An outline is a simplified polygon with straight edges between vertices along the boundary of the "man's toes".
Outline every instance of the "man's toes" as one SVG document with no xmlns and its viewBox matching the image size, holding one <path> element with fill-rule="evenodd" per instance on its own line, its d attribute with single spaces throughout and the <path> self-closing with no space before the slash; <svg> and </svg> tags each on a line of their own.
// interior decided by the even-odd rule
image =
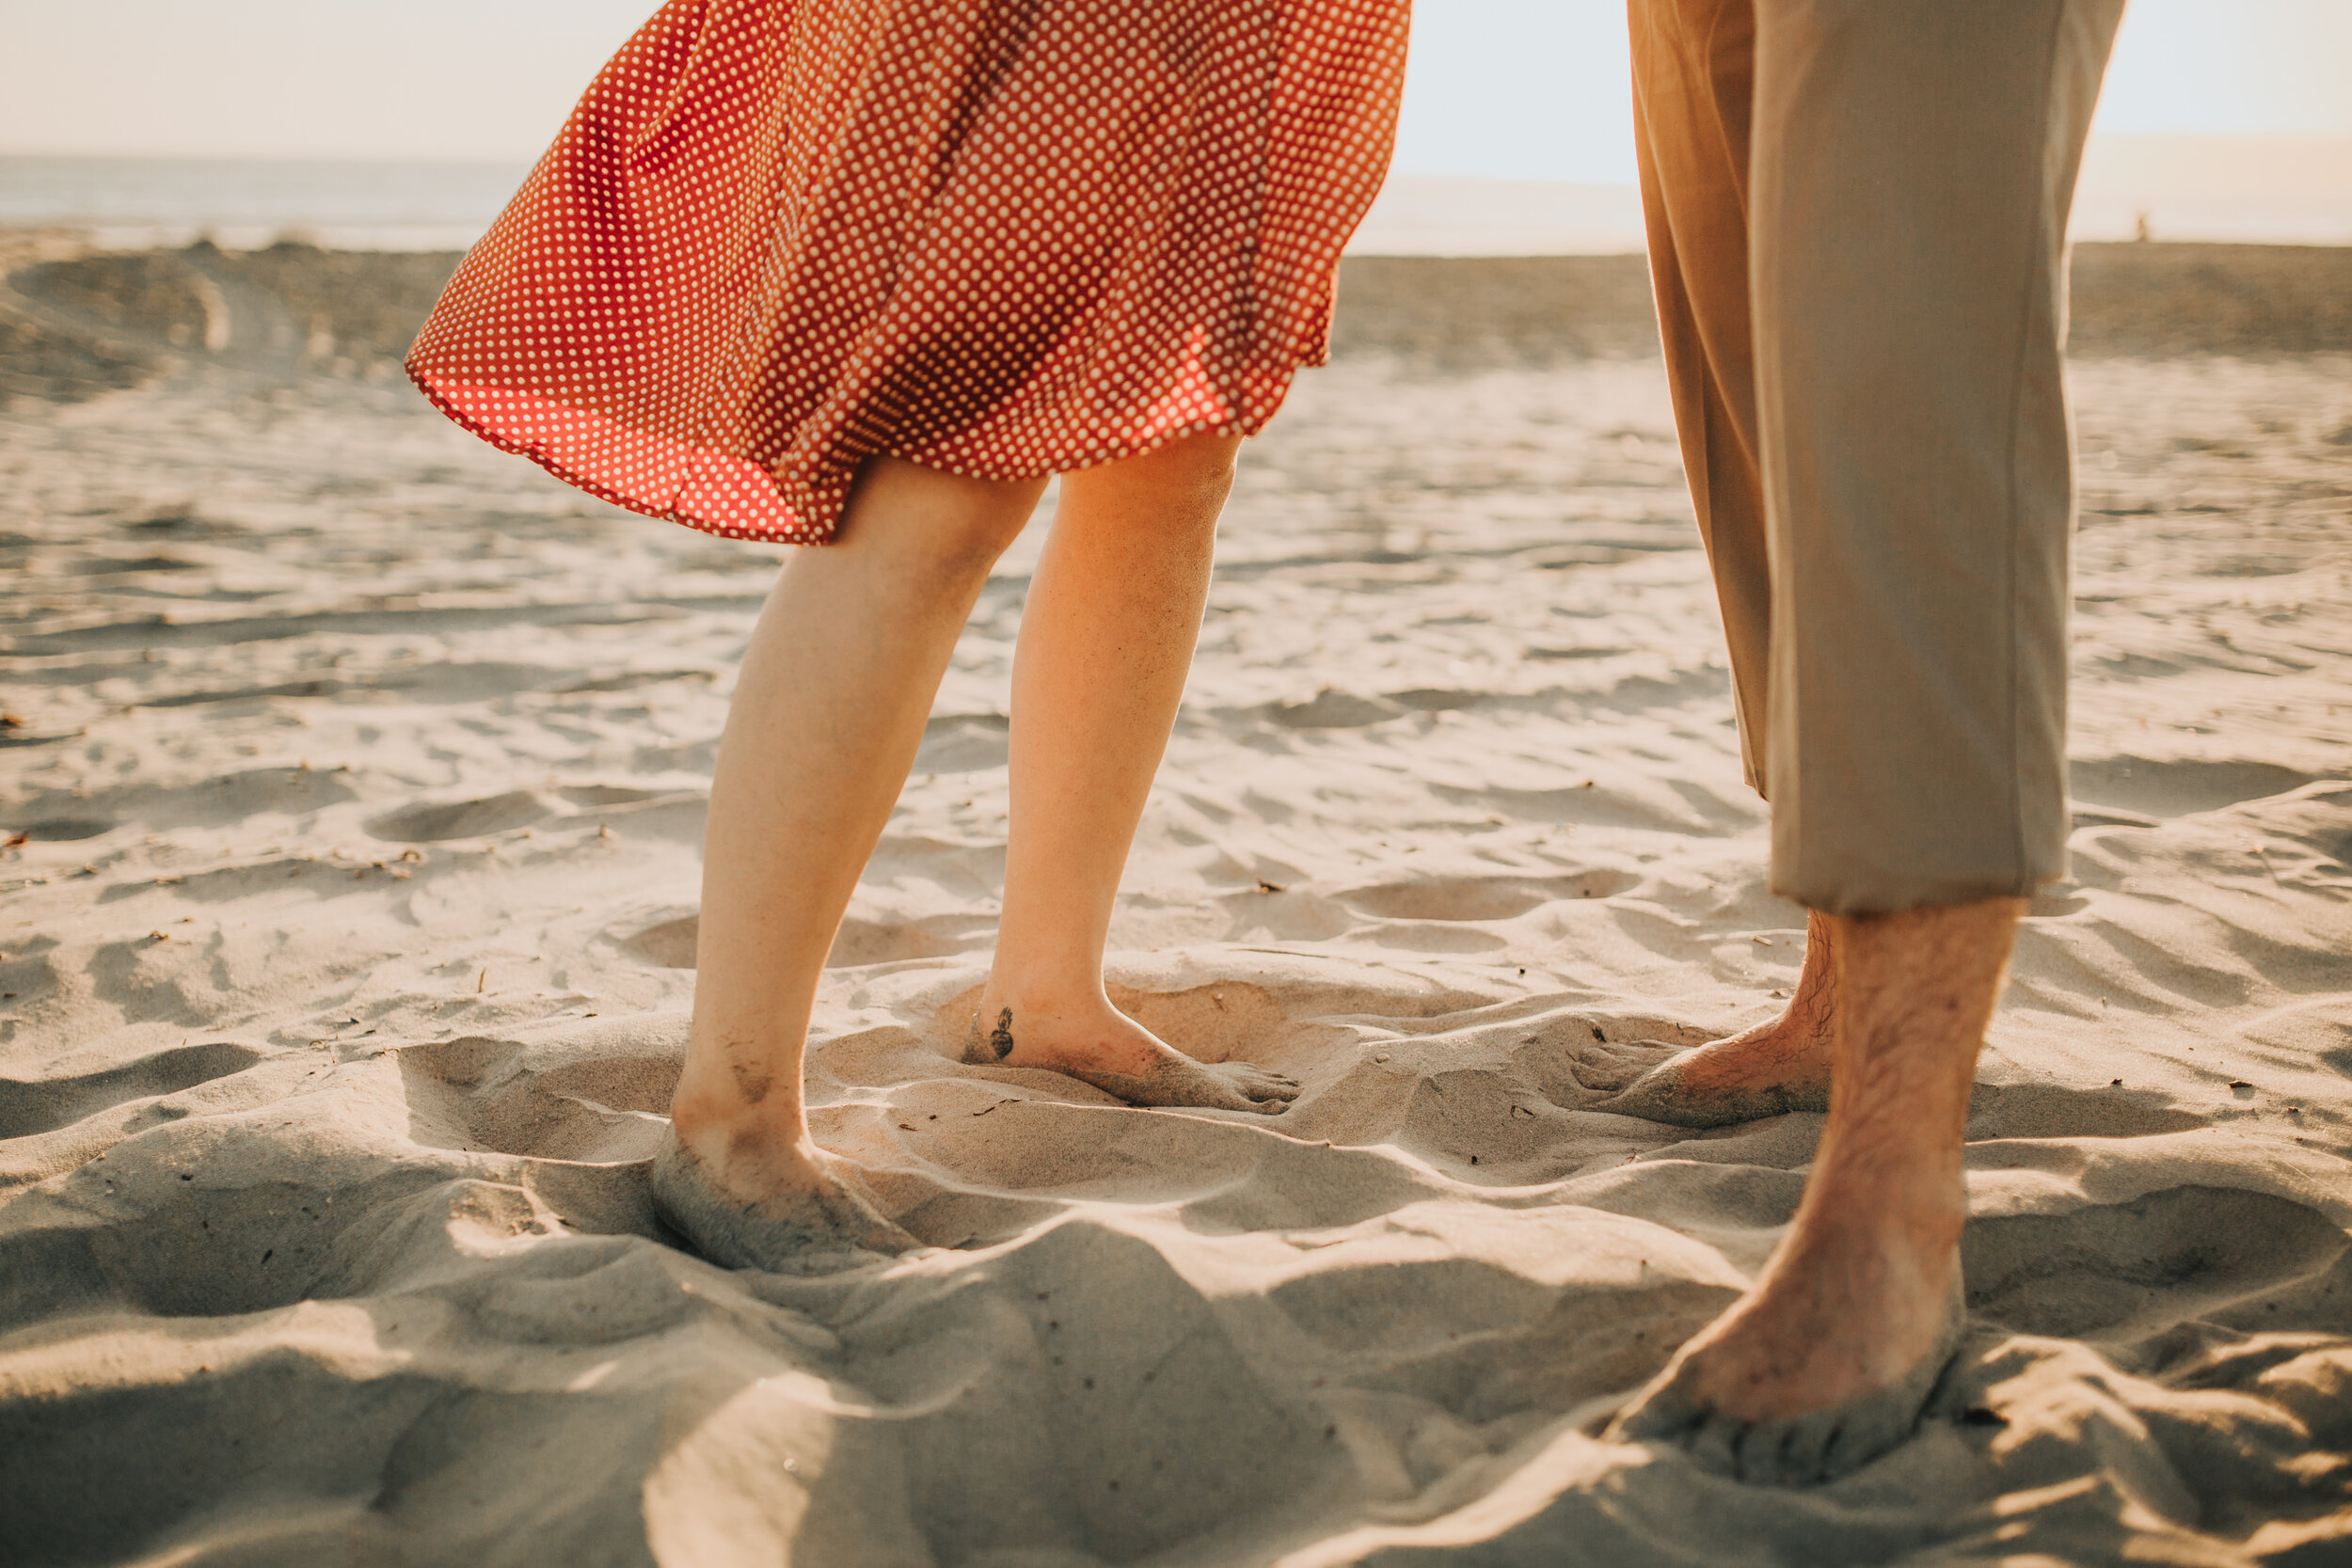
<svg viewBox="0 0 2352 1568">
<path fill-rule="evenodd" d="M 1804 1424 L 1792 1449 L 1800 1474 L 1790 1476 L 1789 1484 L 1816 1484 L 1835 1480 L 1844 1472 L 1836 1462 L 1843 1428 L 1841 1422 L 1824 1418 Z"/>
<path fill-rule="evenodd" d="M 1823 1442 L 1820 1467 L 1824 1479 L 1836 1479 L 1859 1468 L 1879 1457 L 1894 1445 L 1882 1433 L 1871 1429 L 1867 1423 L 1840 1424 L 1827 1434 Z"/>
<path fill-rule="evenodd" d="M 1678 1063 L 1669 1061 L 1653 1067 L 1624 1083 L 1610 1099 L 1589 1108 L 1616 1114 L 1657 1118 L 1652 1114 L 1661 1108 L 1677 1105 L 1684 1096 L 1684 1087 Z"/>
<path fill-rule="evenodd" d="M 1629 1050 L 1609 1045 L 1597 1045 L 1581 1053 L 1567 1063 L 1571 1074 L 1583 1088 L 1598 1092 L 1619 1092 L 1649 1072 L 1672 1053 L 1652 1050 Z"/>
<path fill-rule="evenodd" d="M 1714 1475 L 1744 1479 L 1740 1466 L 1740 1450 L 1752 1429 L 1748 1423 L 1710 1409 L 1678 1443 L 1696 1465 Z"/>
<path fill-rule="evenodd" d="M 1801 1450 L 1802 1427 L 1798 1422 L 1769 1421 L 1744 1425 L 1732 1441 L 1733 1470 L 1739 1479 L 1751 1484 L 1784 1485 L 1802 1483 L 1804 1456 Z"/>
<path fill-rule="evenodd" d="M 1612 1440 L 1629 1442 L 1660 1441 L 1683 1445 L 1708 1418 L 1710 1407 L 1684 1393 L 1682 1364 L 1677 1361 L 1660 1375 L 1611 1421 L 1606 1433 Z"/>
</svg>

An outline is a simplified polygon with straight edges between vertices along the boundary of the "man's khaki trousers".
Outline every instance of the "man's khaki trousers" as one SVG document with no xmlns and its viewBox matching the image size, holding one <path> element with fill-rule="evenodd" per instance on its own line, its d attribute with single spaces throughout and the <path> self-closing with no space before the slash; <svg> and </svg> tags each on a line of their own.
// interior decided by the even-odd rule
<svg viewBox="0 0 2352 1568">
<path fill-rule="evenodd" d="M 2066 646 L 2073 504 L 2071 433 L 2062 383 L 2066 225 L 2076 168 L 2123 0 L 1629 0 L 1638 137 L 1654 278 L 1683 455 L 1723 608 L 1748 777 L 1772 801 L 1774 891 L 1828 913 L 1874 912 L 2023 894 L 2064 873 Z"/>
</svg>

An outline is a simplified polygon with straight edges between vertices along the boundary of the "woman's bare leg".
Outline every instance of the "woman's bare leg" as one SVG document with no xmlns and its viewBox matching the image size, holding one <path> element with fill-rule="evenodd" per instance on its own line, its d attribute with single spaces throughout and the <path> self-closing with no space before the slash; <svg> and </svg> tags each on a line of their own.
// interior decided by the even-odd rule
<svg viewBox="0 0 2352 1568">
<path fill-rule="evenodd" d="M 1081 1078 L 1135 1103 L 1278 1111 L 1297 1092 L 1291 1081 L 1238 1064 L 1204 1065 L 1171 1049 L 1111 1006 L 1103 987 L 1102 958 L 1120 874 L 1176 716 L 1205 605 L 1217 518 L 1231 486 L 1237 437 L 1209 436 L 1181 441 L 1131 459 L 1063 476 L 1059 506 L 1025 606 L 1013 673 L 1009 832 L 1006 888 L 996 952 L 967 1059 L 1051 1068 Z"/>
<path fill-rule="evenodd" d="M 992 565 L 1032 512 L 1043 482 L 998 483 L 963 479 L 894 460 L 876 460 L 859 479 L 834 546 L 793 551 L 762 611 L 747 649 L 717 757 L 707 827 L 691 1044 L 673 1102 L 673 1126 L 702 1183 L 741 1202 L 774 1206 L 815 1196 L 835 1224 L 855 1226 L 860 1216 L 834 1205 L 840 1188 L 806 1131 L 801 1063 L 816 987 L 845 909 L 912 765 L 941 676 Z M 803 1212 L 803 1229 L 824 1228 Z"/>
</svg>

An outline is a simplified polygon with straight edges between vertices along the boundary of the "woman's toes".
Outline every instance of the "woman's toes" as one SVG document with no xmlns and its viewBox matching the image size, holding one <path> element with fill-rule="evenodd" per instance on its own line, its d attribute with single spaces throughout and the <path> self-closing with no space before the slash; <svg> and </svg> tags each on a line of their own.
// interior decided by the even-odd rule
<svg viewBox="0 0 2352 1568">
<path fill-rule="evenodd" d="M 1298 1082 L 1285 1075 L 1244 1065 L 1237 1065 L 1227 1068 L 1227 1075 L 1248 1096 L 1257 1101 L 1277 1100 L 1284 1101 L 1295 1100 L 1301 1091 Z"/>
</svg>

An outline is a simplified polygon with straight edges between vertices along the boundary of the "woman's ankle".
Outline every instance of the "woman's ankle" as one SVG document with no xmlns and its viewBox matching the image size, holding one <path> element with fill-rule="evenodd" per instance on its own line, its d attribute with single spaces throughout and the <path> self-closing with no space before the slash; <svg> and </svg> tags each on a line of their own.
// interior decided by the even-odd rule
<svg viewBox="0 0 2352 1568">
<path fill-rule="evenodd" d="M 1000 968 L 993 970 L 981 991 L 979 1008 L 983 1029 L 996 1027 L 1000 1012 L 1009 1009 L 1016 1017 L 1044 1022 L 1087 1019 L 1113 1010 L 1099 973 L 1074 974 L 1032 969 L 1008 973 Z"/>
<path fill-rule="evenodd" d="M 1135 1074 L 1151 1069 L 1168 1050 L 1147 1029 L 1121 1012 L 1108 998 L 1099 981 L 1091 985 L 988 989 L 975 1007 L 963 1060 L 980 1065 L 1046 1066 L 1071 1071 L 1081 1068 Z"/>
<path fill-rule="evenodd" d="M 681 1144 L 705 1162 L 725 1164 L 792 1164 L 813 1163 L 815 1152 L 797 1093 L 750 1102 L 739 1095 L 698 1089 L 683 1080 L 671 1104 L 672 1128 Z"/>
</svg>

